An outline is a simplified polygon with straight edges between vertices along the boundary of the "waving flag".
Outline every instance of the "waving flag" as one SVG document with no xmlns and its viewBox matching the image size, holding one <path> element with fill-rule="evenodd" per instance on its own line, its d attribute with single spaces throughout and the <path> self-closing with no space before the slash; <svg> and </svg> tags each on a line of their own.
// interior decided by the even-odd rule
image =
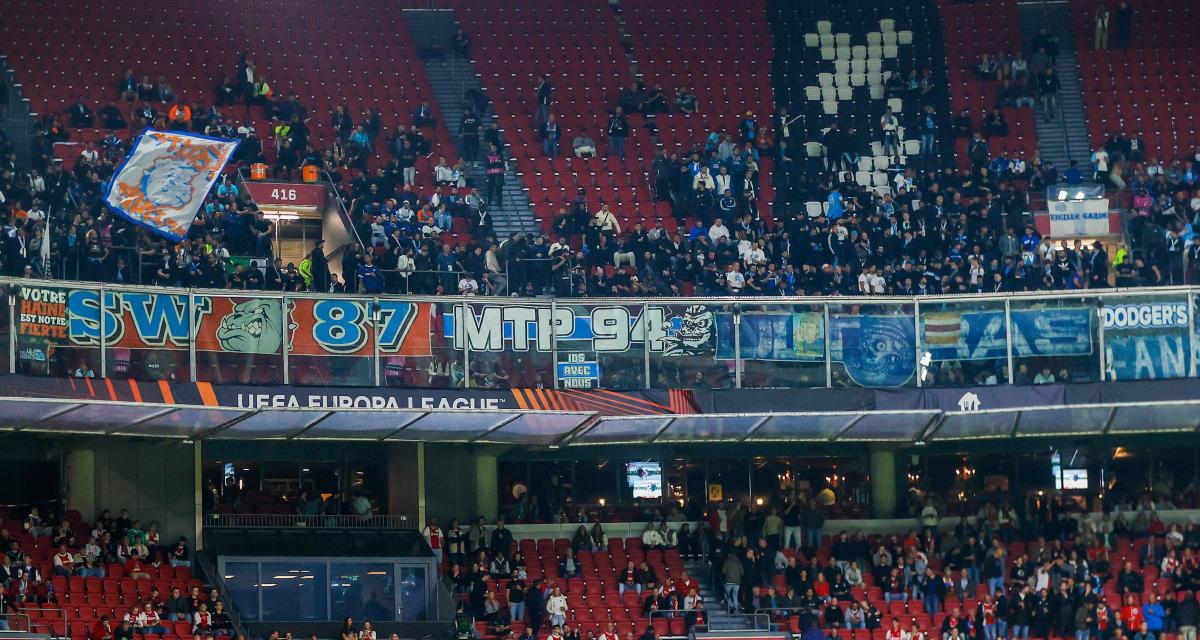
<svg viewBox="0 0 1200 640">
<path fill-rule="evenodd" d="M 129 220 L 173 240 L 180 240 L 185 237 L 207 194 L 238 146 L 238 141 L 187 133 L 147 130 L 136 141 L 130 153 L 108 184 L 104 199 L 110 209 Z"/>
</svg>

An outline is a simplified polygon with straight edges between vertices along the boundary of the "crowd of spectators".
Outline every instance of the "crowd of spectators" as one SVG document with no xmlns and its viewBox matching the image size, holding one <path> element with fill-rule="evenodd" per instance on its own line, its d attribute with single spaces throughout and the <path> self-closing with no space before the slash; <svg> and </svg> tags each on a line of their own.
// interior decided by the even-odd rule
<svg viewBox="0 0 1200 640">
<path fill-rule="evenodd" d="M 786 107 L 761 124 L 753 113 L 712 132 L 687 153 L 657 153 L 647 175 L 655 202 L 670 202 L 674 220 L 653 218 L 604 202 L 597 208 L 586 189 L 560 207 L 546 231 L 495 237 L 491 221 L 506 165 L 504 136 L 484 97 L 469 105 L 458 130 L 464 158 L 433 148 L 426 130 L 439 125 L 426 103 L 413 108 L 409 124 L 385 132 L 378 109 L 356 117 L 340 106 L 329 117 L 334 134 L 328 148 L 320 149 L 308 130 L 312 115 L 295 95 L 277 92 L 244 54 L 204 107 L 175 95 L 165 77 L 155 82 L 128 69 L 117 84 L 113 102 L 97 110 L 80 101 L 39 120 L 32 170 L 18 175 L 12 156 L 0 170 L 0 193 L 8 212 L 0 249 L 0 271 L 8 275 L 251 290 L 535 296 L 860 295 L 1004 292 L 1177 284 L 1200 266 L 1200 248 L 1188 239 L 1196 208 L 1187 194 L 1197 181 L 1192 158 L 1174 164 L 1138 163 L 1146 155 L 1139 139 L 1118 138 L 1093 155 L 1093 176 L 1084 176 L 1075 164 L 1063 171 L 1040 160 L 991 152 L 985 135 L 1002 135 L 1008 130 L 1000 107 L 1029 104 L 1029 94 L 1051 74 L 1058 42 L 1043 31 L 1033 57 L 985 56 L 976 71 L 1003 84 L 997 106 L 981 123 L 960 112 L 947 123 L 955 135 L 968 137 L 969 169 L 894 158 L 887 170 L 887 190 L 860 183 L 853 166 L 864 136 L 889 139 L 889 116 L 884 112 L 876 132 L 830 129 L 824 160 L 807 157 Z M 99 200 L 104 184 L 129 148 L 122 130 L 136 131 L 146 125 L 240 137 L 237 165 L 272 161 L 275 176 L 292 177 L 301 165 L 318 165 L 342 185 L 357 237 L 345 248 L 315 244 L 302 261 L 285 263 L 273 254 L 276 226 L 228 176 L 215 186 L 184 242 L 171 243 L 138 229 L 106 210 Z M 1030 195 L 1058 182 L 1075 183 L 1090 177 L 1135 194 L 1131 244 L 1110 256 L 1102 245 L 1044 241 L 1032 223 Z M 629 125 L 625 112 L 695 111 L 695 99 L 682 87 L 671 101 L 661 87 L 632 86 L 619 97 L 597 154 L 622 156 Z M 111 129 L 97 145 L 87 143 L 69 171 L 52 159 L 52 144 L 69 139 L 70 128 L 92 126 Z M 545 127 L 546 153 L 558 153 L 552 87 L 546 77 L 536 90 L 535 120 Z M 227 117 L 231 105 L 247 105 L 271 127 L 268 140 L 259 139 L 263 124 Z M 921 92 L 927 81 L 915 70 L 889 90 Z M 774 186 L 774 202 L 763 201 L 765 182 Z M 929 112 L 930 130 L 944 126 Z M 479 184 L 474 169 L 485 169 Z"/>
<path fill-rule="evenodd" d="M 20 521 L 10 520 L 0 530 L 0 629 L 17 629 L 16 615 L 26 608 L 68 607 L 68 579 L 127 579 L 149 585 L 105 604 L 120 612 L 102 616 L 85 632 L 88 640 L 132 640 L 135 635 L 168 634 L 168 626 L 182 621 L 194 636 L 204 638 L 232 634 L 233 624 L 214 590 L 203 593 L 199 586 L 162 588 L 155 581 L 163 567 L 170 567 L 172 577 L 191 578 L 192 555 L 188 540 L 184 536 L 175 541 L 163 541 L 155 523 L 144 525 L 123 508 L 116 516 L 109 509 L 102 512 L 91 525 L 70 514 L 50 515 L 34 505 Z M 9 529 L 17 521 L 21 529 Z M 110 592 L 114 597 L 118 593 L 115 587 Z"/>
<path fill-rule="evenodd" d="M 652 518 L 639 538 L 615 546 L 639 557 L 620 565 L 580 560 L 580 556 L 609 555 L 614 547 L 602 524 L 581 524 L 575 533 L 554 548 L 517 545 L 502 519 L 490 528 L 482 518 L 466 526 L 455 520 L 444 530 L 432 519 L 422 532 L 445 567 L 444 577 L 460 602 L 461 637 L 620 637 L 611 623 L 582 614 L 584 609 L 605 606 L 595 588 L 616 590 L 628 607 L 633 598 L 651 623 L 656 615 L 684 618 L 688 628 L 706 623 L 707 611 L 720 607 L 731 613 L 766 615 L 779 629 L 801 630 L 806 638 L 885 637 L 891 640 L 1074 638 L 1078 640 L 1154 640 L 1167 637 L 1192 638 L 1200 617 L 1195 591 L 1200 587 L 1200 525 L 1164 523 L 1158 512 L 1176 508 L 1169 498 L 1154 493 L 1114 499 L 1100 515 L 1082 511 L 1079 503 L 1055 494 L 1014 505 L 1002 500 L 980 502 L 978 509 L 951 519 L 939 496 L 913 491 L 907 508 L 919 527 L 900 534 L 870 535 L 854 530 L 827 531 L 823 504 L 804 493 L 781 493 L 755 506 L 733 500 L 704 508 L 694 505 L 677 519 Z M 644 560 L 657 550 L 677 551 L 682 558 L 703 561 L 707 575 L 691 576 L 681 567 L 655 570 Z M 642 640 L 658 638 L 658 629 L 647 623 Z M 641 628 L 622 632 L 632 638 Z"/>
</svg>

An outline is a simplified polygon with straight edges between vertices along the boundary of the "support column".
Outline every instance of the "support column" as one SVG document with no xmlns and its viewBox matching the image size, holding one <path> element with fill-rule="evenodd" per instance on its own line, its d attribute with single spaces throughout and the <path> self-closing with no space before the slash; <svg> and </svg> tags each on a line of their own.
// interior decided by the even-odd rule
<svg viewBox="0 0 1200 640">
<path fill-rule="evenodd" d="M 490 522 L 496 519 L 498 512 L 498 491 L 497 458 L 495 454 L 476 453 L 475 460 L 475 512 L 483 516 Z"/>
<path fill-rule="evenodd" d="M 96 472 L 95 451 L 91 449 L 72 449 L 67 452 L 65 476 L 66 482 L 66 500 L 67 508 L 79 511 L 82 515 L 85 522 L 93 519 L 97 516 L 96 507 Z"/>
<path fill-rule="evenodd" d="M 424 505 L 425 500 L 424 449 L 423 443 L 398 442 L 389 444 L 387 459 L 388 481 L 388 514 L 405 515 L 418 520 L 415 524 L 423 527 L 425 522 Z"/>
<path fill-rule="evenodd" d="M 897 502 L 896 464 L 896 455 L 895 451 L 883 449 L 872 449 L 870 453 L 870 480 L 872 517 L 886 519 L 895 517 Z"/>
</svg>

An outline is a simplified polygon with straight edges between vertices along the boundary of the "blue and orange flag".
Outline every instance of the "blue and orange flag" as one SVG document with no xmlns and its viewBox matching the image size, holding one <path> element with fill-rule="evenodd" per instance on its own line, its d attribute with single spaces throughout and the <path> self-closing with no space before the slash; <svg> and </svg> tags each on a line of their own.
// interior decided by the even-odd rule
<svg viewBox="0 0 1200 640">
<path fill-rule="evenodd" d="M 206 196 L 237 148 L 239 141 L 187 133 L 147 130 L 138 138 L 129 154 L 107 185 L 104 201 L 109 208 L 126 219 L 173 240 L 183 240 Z"/>
</svg>

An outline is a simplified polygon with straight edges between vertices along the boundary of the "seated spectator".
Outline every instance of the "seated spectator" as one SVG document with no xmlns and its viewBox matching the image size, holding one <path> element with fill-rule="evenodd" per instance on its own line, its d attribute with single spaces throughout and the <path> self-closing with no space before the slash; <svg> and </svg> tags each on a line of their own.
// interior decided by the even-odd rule
<svg viewBox="0 0 1200 640">
<path fill-rule="evenodd" d="M 697 112 L 699 107 L 697 99 L 694 94 L 683 87 L 676 87 L 675 98 L 675 106 L 681 113 L 688 114 L 693 114 Z"/>
<path fill-rule="evenodd" d="M 71 126 L 77 128 L 89 128 L 93 126 L 94 120 L 94 116 L 92 111 L 86 104 L 82 95 L 66 110 Z"/>
</svg>

